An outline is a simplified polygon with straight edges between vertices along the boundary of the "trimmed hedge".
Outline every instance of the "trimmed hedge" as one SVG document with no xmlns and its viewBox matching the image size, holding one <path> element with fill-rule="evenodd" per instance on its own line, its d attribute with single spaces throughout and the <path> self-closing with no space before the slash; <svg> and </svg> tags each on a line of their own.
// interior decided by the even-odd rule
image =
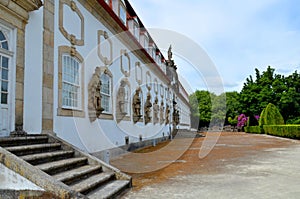
<svg viewBox="0 0 300 199">
<path fill-rule="evenodd" d="M 271 135 L 283 137 L 296 139 L 300 139 L 300 125 L 264 125 L 263 128 L 265 133 Z"/>
<path fill-rule="evenodd" d="M 265 134 L 264 133 L 264 131 L 262 127 L 260 126 L 248 126 L 244 127 L 245 132 L 248 133 Z"/>
<path fill-rule="evenodd" d="M 284 124 L 284 120 L 281 114 L 275 105 L 271 103 L 269 103 L 265 109 L 262 112 L 260 117 L 259 126 L 268 125 L 282 125 Z"/>
</svg>

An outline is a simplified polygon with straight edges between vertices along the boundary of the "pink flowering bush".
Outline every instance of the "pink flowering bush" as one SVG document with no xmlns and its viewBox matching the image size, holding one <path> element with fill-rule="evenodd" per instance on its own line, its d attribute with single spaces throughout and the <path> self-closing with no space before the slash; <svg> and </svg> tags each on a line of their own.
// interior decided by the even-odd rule
<svg viewBox="0 0 300 199">
<path fill-rule="evenodd" d="M 247 124 L 248 116 L 247 118 L 245 114 L 240 114 L 238 117 L 238 121 L 237 126 L 239 127 L 243 127 Z"/>
</svg>

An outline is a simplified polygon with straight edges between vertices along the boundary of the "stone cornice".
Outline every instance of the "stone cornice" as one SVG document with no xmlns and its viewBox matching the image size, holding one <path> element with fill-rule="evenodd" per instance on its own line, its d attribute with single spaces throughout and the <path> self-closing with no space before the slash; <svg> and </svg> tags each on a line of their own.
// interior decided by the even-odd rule
<svg viewBox="0 0 300 199">
<path fill-rule="evenodd" d="M 42 4 L 41 0 L 11 0 L 13 1 L 28 12 L 32 11 L 37 10 L 42 6 Z"/>
<path fill-rule="evenodd" d="M 27 21 L 29 17 L 28 13 L 31 11 L 39 9 L 42 5 L 42 2 L 39 0 L 0 0 L 0 6 L 7 10 L 11 13 L 15 15 L 16 17 L 20 18 L 25 21 Z"/>
</svg>

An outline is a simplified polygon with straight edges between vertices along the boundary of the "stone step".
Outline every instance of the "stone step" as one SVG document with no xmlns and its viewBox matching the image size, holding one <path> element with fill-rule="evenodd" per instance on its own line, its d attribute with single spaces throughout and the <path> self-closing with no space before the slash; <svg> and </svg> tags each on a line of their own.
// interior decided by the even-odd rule
<svg viewBox="0 0 300 199">
<path fill-rule="evenodd" d="M 36 165 L 36 167 L 45 172 L 49 174 L 49 175 L 53 175 L 70 169 L 79 167 L 87 164 L 87 158 L 85 157 L 77 157 L 75 158 L 70 158 L 62 160 L 52 162 Z"/>
<path fill-rule="evenodd" d="M 74 156 L 74 151 L 70 150 L 69 151 L 59 150 L 60 151 L 49 152 L 43 153 L 33 154 L 22 156 L 19 157 L 33 165 L 40 164 L 48 162 L 48 163 L 54 161 L 70 158 Z"/>
<path fill-rule="evenodd" d="M 102 168 L 101 165 L 87 165 L 74 169 L 59 173 L 52 176 L 55 178 L 59 181 L 60 181 L 68 185 L 69 185 L 78 181 L 84 178 L 86 178 L 97 173 L 98 173 L 102 172 Z"/>
<path fill-rule="evenodd" d="M 41 144 L 27 145 L 17 146 L 5 147 L 5 149 L 18 156 L 25 155 L 34 154 L 40 152 L 46 152 L 55 151 L 61 149 L 61 144 L 59 143 L 48 143 L 46 144 Z"/>
<path fill-rule="evenodd" d="M 115 197 L 126 189 L 129 188 L 130 184 L 130 181 L 126 180 L 114 180 L 100 187 L 96 190 L 88 194 L 87 193 L 88 198 L 93 199 L 100 199 L 113 198 Z"/>
<path fill-rule="evenodd" d="M 8 137 L 0 138 L 0 146 L 3 147 L 18 146 L 22 145 L 26 145 L 39 144 L 46 143 L 48 142 L 48 138 L 47 135 L 27 135 L 29 136 L 15 137 Z"/>
<path fill-rule="evenodd" d="M 102 172 L 102 173 L 94 175 L 90 177 L 72 185 L 70 185 L 71 189 L 72 189 L 83 194 L 85 194 L 92 190 L 96 189 L 97 187 L 101 185 L 107 181 L 111 180 L 115 175 L 113 172 Z"/>
</svg>

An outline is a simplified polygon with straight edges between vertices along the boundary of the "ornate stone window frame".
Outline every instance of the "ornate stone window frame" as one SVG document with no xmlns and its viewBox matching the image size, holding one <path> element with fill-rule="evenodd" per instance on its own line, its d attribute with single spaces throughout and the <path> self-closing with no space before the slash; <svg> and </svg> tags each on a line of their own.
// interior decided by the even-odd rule
<svg viewBox="0 0 300 199">
<path fill-rule="evenodd" d="M 110 65 L 112 64 L 113 54 L 113 46 L 112 41 L 109 37 L 107 32 L 103 30 L 98 30 L 98 46 L 97 48 L 98 56 L 102 62 L 106 65 Z M 105 40 L 105 42 L 108 42 L 110 48 L 109 51 L 109 57 L 107 57 L 103 56 L 102 51 L 102 47 L 101 38 L 102 36 Z"/>
<path fill-rule="evenodd" d="M 100 119 L 113 120 L 114 107 L 113 106 L 113 76 L 112 72 L 109 70 L 107 66 L 103 66 L 105 67 L 100 67 L 100 79 L 102 74 L 107 74 L 110 78 L 110 100 L 109 102 L 110 110 L 109 112 L 103 111 L 98 118 Z"/>
<path fill-rule="evenodd" d="M 164 92 L 165 90 L 163 84 L 161 82 L 160 87 L 160 95 L 163 100 L 164 97 Z"/>
<path fill-rule="evenodd" d="M 121 49 L 120 54 L 120 62 L 121 72 L 126 76 L 124 77 L 129 77 L 130 75 L 131 68 L 131 64 L 130 57 L 126 49 Z M 124 59 L 127 58 L 128 64 L 128 71 L 124 69 L 125 62 Z"/>
<path fill-rule="evenodd" d="M 154 84 L 153 82 L 154 87 L 154 91 L 157 96 L 158 94 L 158 82 L 157 78 L 154 78 L 154 82 L 153 80 Z"/>
<path fill-rule="evenodd" d="M 58 63 L 58 103 L 57 114 L 58 116 L 77 117 L 85 117 L 84 104 L 85 104 L 84 99 L 84 60 L 82 56 L 75 50 L 72 48 L 68 46 L 59 46 L 58 49 L 58 56 L 59 54 Z M 80 70 L 81 74 L 80 85 L 81 85 L 80 89 L 81 93 L 81 108 L 79 109 L 64 108 L 62 104 L 62 76 L 63 78 L 62 69 L 62 59 L 65 54 L 75 57 L 80 63 Z"/>
<path fill-rule="evenodd" d="M 71 0 L 60 0 L 59 3 L 59 29 L 63 36 L 68 40 L 69 40 L 72 45 L 84 46 L 84 35 L 85 34 L 84 29 L 84 18 L 81 12 L 78 8 L 75 1 Z M 80 19 L 81 23 L 81 33 L 80 38 L 76 38 L 76 36 L 71 33 L 68 33 L 66 29 L 64 27 L 64 11 L 63 6 L 66 5 L 70 7 L 72 11 L 76 13 Z"/>
<path fill-rule="evenodd" d="M 135 77 L 136 81 L 140 86 L 143 82 L 143 72 L 140 62 L 136 62 L 135 67 Z"/>
</svg>

